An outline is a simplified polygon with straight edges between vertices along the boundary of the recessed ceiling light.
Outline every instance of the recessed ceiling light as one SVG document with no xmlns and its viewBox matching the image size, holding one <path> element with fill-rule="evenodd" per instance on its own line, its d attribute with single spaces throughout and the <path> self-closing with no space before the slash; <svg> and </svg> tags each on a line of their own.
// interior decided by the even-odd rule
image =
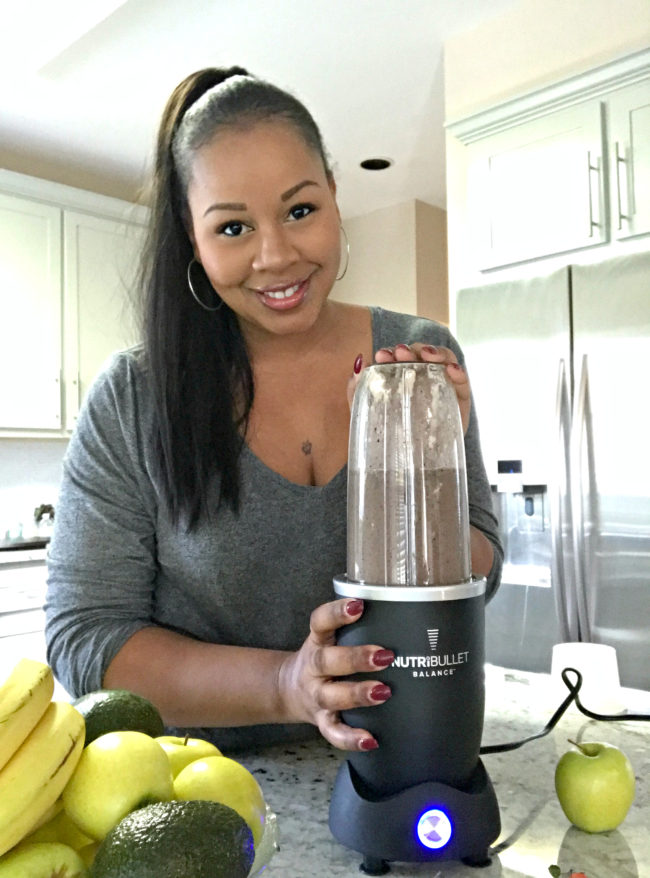
<svg viewBox="0 0 650 878">
<path fill-rule="evenodd" d="M 376 157 L 367 159 L 360 162 L 361 167 L 366 170 L 377 171 L 386 169 L 393 164 L 392 160 L 385 158 L 380 158 Z"/>
</svg>

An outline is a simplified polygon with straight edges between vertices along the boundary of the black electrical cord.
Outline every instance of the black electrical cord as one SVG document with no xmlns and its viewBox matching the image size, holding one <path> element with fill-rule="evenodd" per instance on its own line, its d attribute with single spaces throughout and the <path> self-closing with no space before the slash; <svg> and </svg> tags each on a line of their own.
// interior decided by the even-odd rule
<svg viewBox="0 0 650 878">
<path fill-rule="evenodd" d="M 582 675 L 577 669 L 568 667 L 561 672 L 562 679 L 569 690 L 569 694 L 554 713 L 542 731 L 521 740 L 504 744 L 483 746 L 480 750 L 480 755 L 510 751 L 518 748 L 529 742 L 545 736 L 555 727 L 564 713 L 573 702 L 582 713 L 592 719 L 600 721 L 650 721 L 650 715 L 626 713 L 618 714 L 599 714 L 589 710 L 580 702 L 579 693 L 582 683 Z M 573 683 L 567 676 L 570 671 L 577 676 Z"/>
</svg>

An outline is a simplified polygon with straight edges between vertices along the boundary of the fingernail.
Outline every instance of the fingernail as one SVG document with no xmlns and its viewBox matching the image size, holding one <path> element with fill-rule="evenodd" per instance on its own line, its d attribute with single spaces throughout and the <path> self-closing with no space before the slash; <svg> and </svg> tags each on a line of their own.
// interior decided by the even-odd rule
<svg viewBox="0 0 650 878">
<path fill-rule="evenodd" d="M 397 348 L 395 349 L 400 348 L 405 350 L 410 351 L 410 346 L 404 343 L 400 343 L 395 346 Z"/>
<path fill-rule="evenodd" d="M 374 665 L 378 667 L 388 667 L 393 663 L 395 656 L 391 650 L 381 649 L 375 652 L 372 658 Z"/>
<path fill-rule="evenodd" d="M 378 742 L 373 738 L 365 738 L 360 741 L 359 746 L 360 750 L 367 751 L 378 749 Z"/>
<path fill-rule="evenodd" d="M 447 364 L 455 370 L 460 371 L 462 371 L 462 367 L 460 364 L 456 363 Z"/>
<path fill-rule="evenodd" d="M 364 602 L 360 599 L 352 599 L 346 604 L 345 609 L 346 614 L 350 616 L 356 616 L 361 613 L 364 607 Z"/>
<path fill-rule="evenodd" d="M 363 355 L 359 354 L 354 362 L 354 373 L 358 375 L 362 369 L 363 363 Z"/>
<path fill-rule="evenodd" d="M 422 349 L 424 351 L 426 351 L 431 354 L 438 354 L 438 348 L 432 345 L 424 345 Z"/>
<path fill-rule="evenodd" d="M 392 694 L 391 690 L 386 684 L 377 684 L 370 690 L 370 697 L 373 701 L 380 702 L 384 702 L 390 698 Z"/>
</svg>

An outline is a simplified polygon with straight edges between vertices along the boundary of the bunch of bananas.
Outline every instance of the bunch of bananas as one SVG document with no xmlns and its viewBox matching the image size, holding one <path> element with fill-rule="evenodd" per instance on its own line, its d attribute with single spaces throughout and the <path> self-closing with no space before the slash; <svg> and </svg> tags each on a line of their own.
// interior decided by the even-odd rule
<svg viewBox="0 0 650 878">
<path fill-rule="evenodd" d="M 29 659 L 21 659 L 0 689 L 0 856 L 49 819 L 57 806 L 57 801 L 77 765 L 84 745 L 85 725 L 83 717 L 71 704 L 52 700 L 54 685 L 52 670 L 45 664 Z"/>
</svg>

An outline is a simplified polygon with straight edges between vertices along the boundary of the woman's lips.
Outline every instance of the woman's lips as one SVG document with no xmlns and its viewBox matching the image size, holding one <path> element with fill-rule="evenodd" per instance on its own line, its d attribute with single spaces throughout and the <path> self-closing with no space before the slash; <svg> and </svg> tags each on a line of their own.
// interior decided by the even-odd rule
<svg viewBox="0 0 650 878">
<path fill-rule="evenodd" d="M 299 305 L 304 299 L 309 283 L 309 279 L 304 280 L 287 286 L 275 286 L 262 290 L 257 290 L 258 295 L 266 306 L 274 310 L 285 310 L 293 308 Z"/>
</svg>

